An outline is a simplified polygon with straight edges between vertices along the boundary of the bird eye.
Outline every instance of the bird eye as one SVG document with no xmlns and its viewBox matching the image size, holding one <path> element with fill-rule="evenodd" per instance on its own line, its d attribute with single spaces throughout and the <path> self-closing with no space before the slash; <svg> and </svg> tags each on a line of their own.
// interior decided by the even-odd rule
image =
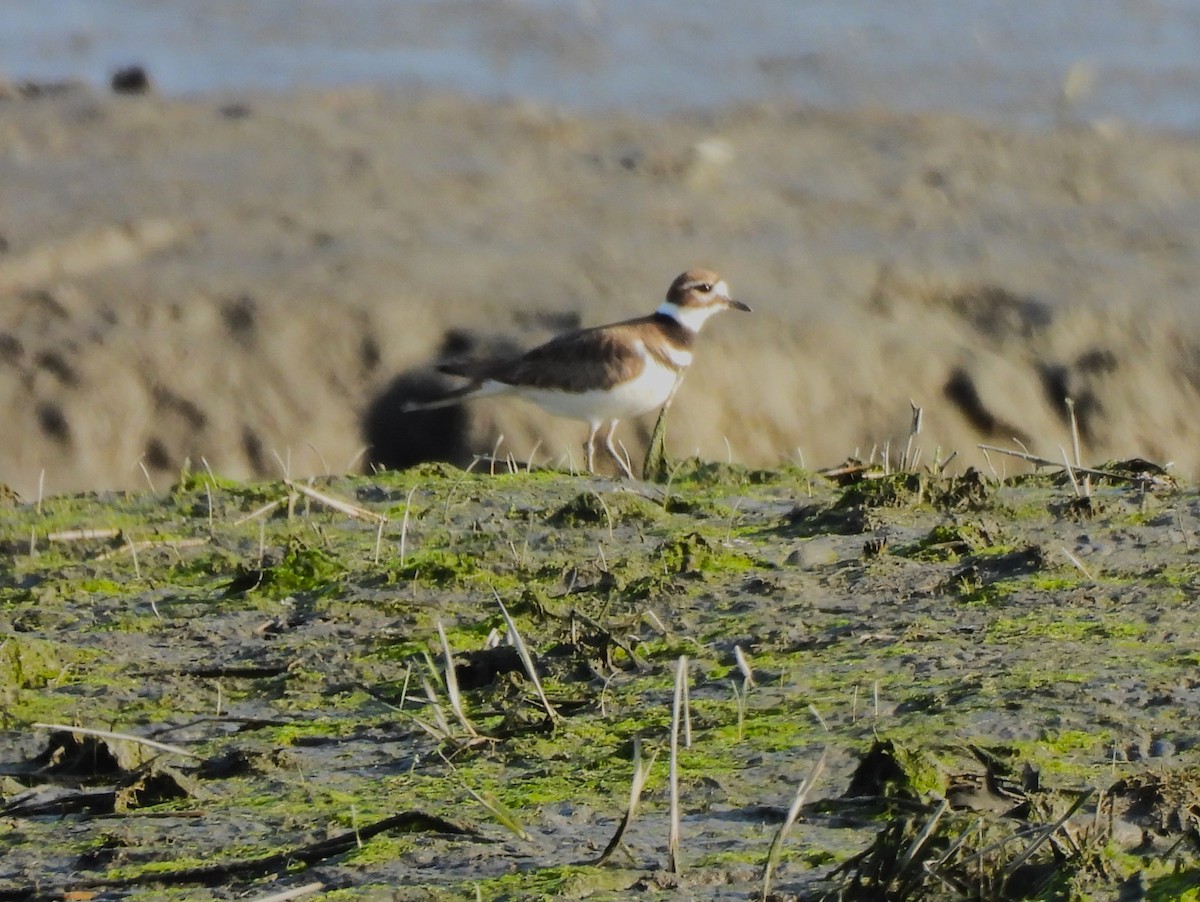
<svg viewBox="0 0 1200 902">
<path fill-rule="evenodd" d="M 702 293 L 709 293 L 713 290 L 713 285 L 709 283 L 704 283 L 696 287 Z"/>
</svg>

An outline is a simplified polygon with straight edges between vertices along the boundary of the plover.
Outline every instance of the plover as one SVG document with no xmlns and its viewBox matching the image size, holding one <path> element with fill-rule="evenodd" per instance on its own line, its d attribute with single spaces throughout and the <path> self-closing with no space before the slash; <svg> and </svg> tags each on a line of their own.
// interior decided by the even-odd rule
<svg viewBox="0 0 1200 902">
<path fill-rule="evenodd" d="M 425 410 L 492 396 L 512 395 L 531 401 L 551 414 L 584 421 L 590 427 L 584 447 L 588 472 L 594 472 L 594 441 L 603 424 L 609 424 L 603 443 L 607 452 L 629 479 L 634 474 L 612 443 L 618 422 L 669 405 L 692 359 L 694 338 L 711 315 L 727 309 L 750 311 L 750 306 L 731 297 L 726 282 L 710 270 L 692 269 L 674 279 L 661 305 L 651 315 L 566 333 L 515 358 L 440 363 L 439 371 L 468 379 L 469 383 L 435 400 L 407 405 L 405 411 Z"/>
</svg>

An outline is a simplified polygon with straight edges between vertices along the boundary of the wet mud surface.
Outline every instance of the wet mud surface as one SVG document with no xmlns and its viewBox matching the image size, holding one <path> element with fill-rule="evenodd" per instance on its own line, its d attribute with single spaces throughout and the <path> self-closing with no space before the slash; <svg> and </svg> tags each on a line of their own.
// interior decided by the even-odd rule
<svg viewBox="0 0 1200 902">
<path fill-rule="evenodd" d="M 764 864 L 803 780 L 811 781 L 770 874 L 771 898 L 1119 898 L 1176 898 L 1200 882 L 1200 639 L 1196 631 L 1200 503 L 1195 490 L 1125 475 L 1077 489 L 1061 474 L 1009 478 L 853 469 L 839 479 L 799 470 L 758 471 L 693 461 L 677 464 L 662 486 L 480 464 L 469 474 L 443 465 L 378 476 L 241 484 L 194 471 L 160 494 L 60 496 L 4 508 L 0 529 L 0 899 L 240 899 L 319 882 L 330 898 L 628 898 L 761 898 Z M 690 739 L 678 738 L 679 844 L 671 872 L 669 767 L 675 675 L 685 657 Z M 638 753 L 650 772 L 636 812 L 611 856 L 597 864 L 626 812 Z M 73 732 L 63 726 L 125 734 L 165 745 Z M 540 678 L 528 678 L 522 646 Z"/>
</svg>

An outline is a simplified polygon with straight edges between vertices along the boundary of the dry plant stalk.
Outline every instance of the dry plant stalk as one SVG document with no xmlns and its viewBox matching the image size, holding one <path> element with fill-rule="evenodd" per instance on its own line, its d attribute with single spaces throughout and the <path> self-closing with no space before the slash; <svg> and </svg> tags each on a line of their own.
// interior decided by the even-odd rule
<svg viewBox="0 0 1200 902">
<path fill-rule="evenodd" d="M 493 815 L 499 823 L 523 841 L 531 841 L 532 837 L 525 829 L 513 813 L 500 800 L 490 793 L 479 793 L 469 786 L 459 775 L 451 760 L 439 751 L 439 755 L 450 770 L 455 775 L 466 792 Z"/>
<path fill-rule="evenodd" d="M 629 803 L 615 833 L 599 857 L 592 862 L 593 865 L 602 865 L 619 846 L 624 835 L 636 815 L 642 794 L 658 752 L 650 757 L 649 761 L 643 762 L 640 736 L 635 736 L 633 742 L 633 757 L 634 771 L 631 783 Z"/>
<path fill-rule="evenodd" d="M 386 518 L 381 518 L 378 523 L 377 533 L 373 559 L 373 563 L 378 565 L 380 561 L 382 548 L 383 534 L 387 522 Z"/>
<path fill-rule="evenodd" d="M 266 503 L 235 521 L 232 525 L 236 527 L 250 521 L 264 516 L 272 512 L 283 504 L 285 499 L 280 498 Z"/>
<path fill-rule="evenodd" d="M 67 542 L 93 540 L 107 540 L 116 538 L 120 536 L 121 530 L 114 528 L 82 528 L 55 532 L 47 534 L 47 540 L 52 543 L 57 542 Z"/>
<path fill-rule="evenodd" d="M 427 700 L 434 715 L 435 725 L 430 725 L 418 718 L 414 718 L 415 722 L 439 741 L 448 741 L 451 737 L 452 731 L 437 700 L 437 696 L 427 678 L 422 675 L 422 684 Z"/>
<path fill-rule="evenodd" d="M 159 540 L 145 540 L 137 542 L 128 542 L 124 545 L 113 549 L 93 558 L 94 562 L 104 561 L 125 554 L 131 554 L 136 558 L 137 552 L 158 548 L 166 548 L 176 551 L 186 548 L 195 547 L 208 544 L 212 539 L 200 537 L 195 538 Z"/>
<path fill-rule="evenodd" d="M 162 743 L 132 734 L 122 733 L 67 725 L 36 722 L 31 725 L 35 729 L 62 731 L 99 738 L 134 742 L 164 752 L 202 760 L 205 757 L 177 746 Z"/>
<path fill-rule="evenodd" d="M 736 681 L 730 680 L 731 689 L 735 702 L 737 717 L 737 741 L 740 742 L 744 739 L 745 732 L 746 696 L 747 689 L 739 690 L 738 685 Z"/>
<path fill-rule="evenodd" d="M 826 732 L 831 732 L 828 725 L 813 702 L 808 704 L 808 709 L 817 721 Z"/>
<path fill-rule="evenodd" d="M 1089 580 L 1095 579 L 1092 574 L 1077 556 L 1073 554 L 1064 546 L 1060 546 L 1060 550 L 1069 561 Z"/>
<path fill-rule="evenodd" d="M 1060 462 L 1039 456 L 1026 451 L 1018 451 L 985 444 L 977 444 L 978 448 L 985 452 L 991 451 L 1023 460 L 1040 467 L 1060 467 L 1064 465 Z M 1143 477 L 1136 474 L 1124 473 L 1118 470 L 1106 471 L 1088 467 L 1078 466 L 1071 467 L 1068 462 L 1067 470 L 1090 477 L 1122 480 L 1133 483 L 1144 482 Z M 1065 449 L 1059 446 L 1065 462 L 1066 456 Z"/>
<path fill-rule="evenodd" d="M 1074 465 L 1078 467 L 1082 466 L 1080 444 L 1080 436 L 1076 412 L 1075 403 L 1072 398 L 1068 397 L 1063 400 L 1068 412 L 1073 449 Z"/>
<path fill-rule="evenodd" d="M 286 890 L 266 896 L 259 897 L 251 902 L 287 902 L 326 889 L 326 885 L 321 882 L 314 882 L 302 886 Z"/>
<path fill-rule="evenodd" d="M 157 495 L 158 493 L 143 459 L 139 459 L 137 463 L 147 482 L 151 495 Z"/>
<path fill-rule="evenodd" d="M 508 807 L 503 804 L 500 800 L 490 793 L 479 793 L 463 782 L 464 789 L 481 805 L 491 813 L 499 823 L 520 839 L 527 842 L 532 841 L 532 837 Z"/>
<path fill-rule="evenodd" d="M 1067 476 L 1072 485 L 1075 494 L 1077 498 L 1081 498 L 1086 495 L 1076 477 L 1075 472 L 1067 456 L 1066 450 L 1060 444 L 1059 449 L 1062 456 L 1065 470 Z"/>
<path fill-rule="evenodd" d="M 353 518 L 369 520 L 375 522 L 386 522 L 386 516 L 318 491 L 305 484 L 296 482 L 290 479 L 283 479 L 284 485 L 310 499 Z"/>
<path fill-rule="evenodd" d="M 558 713 L 545 694 L 531 656 L 519 632 L 515 623 L 497 592 L 493 588 L 493 593 L 508 627 L 510 637 L 516 649 L 528 676 L 533 684 L 539 698 L 551 721 L 557 721 Z"/>
<path fill-rule="evenodd" d="M 1003 876 L 1005 884 L 1011 877 L 1030 856 L 1071 818 L 1096 791 L 1090 787 L 1083 791 L 1066 812 L 1057 820 L 1043 829 L 1030 845 L 1017 856 L 1006 866 Z"/>
<path fill-rule="evenodd" d="M 902 874 L 910 865 L 918 852 L 926 842 L 940 820 L 949 809 L 949 802 L 942 798 L 938 806 L 909 845 L 899 863 L 897 871 Z"/>
<path fill-rule="evenodd" d="M 690 709 L 690 691 L 689 684 L 685 671 L 682 687 L 682 701 L 683 731 L 684 747 L 688 749 L 692 748 L 692 727 Z"/>
<path fill-rule="evenodd" d="M 681 862 L 679 854 L 680 832 L 680 808 L 678 771 L 679 737 L 687 669 L 687 656 L 680 656 L 677 663 L 672 713 L 672 722 L 670 738 L 669 781 L 670 797 L 670 828 L 668 844 L 668 871 L 677 874 L 681 872 Z"/>
<path fill-rule="evenodd" d="M 812 787 L 824 769 L 829 754 L 826 746 L 809 776 L 800 782 L 795 796 L 784 820 L 772 841 L 763 869 L 761 899 L 765 902 L 769 895 L 771 879 L 782 851 L 783 844 L 795 823 Z"/>
<path fill-rule="evenodd" d="M 610 509 L 598 491 L 592 490 L 591 494 L 597 498 L 606 517 L 609 541 L 613 541 L 614 537 L 614 521 Z"/>
<path fill-rule="evenodd" d="M 755 685 L 752 667 L 748 658 L 740 645 L 735 645 L 734 650 L 735 661 L 743 677 L 743 689 L 747 690 Z"/>
<path fill-rule="evenodd" d="M 910 431 L 908 436 L 904 453 L 900 463 L 901 472 L 908 470 L 910 466 L 915 470 L 916 460 L 912 455 L 913 444 L 916 437 L 921 432 L 923 416 L 923 410 L 910 400 L 910 405 L 912 413 L 910 424 Z M 886 469 L 886 456 L 885 458 L 885 471 Z"/>
<path fill-rule="evenodd" d="M 412 498 L 418 487 L 414 486 L 409 492 L 406 498 L 405 505 L 405 509 L 402 521 L 400 538 L 399 543 L 399 563 L 402 568 L 404 566 L 406 555 L 407 535 L 409 526 L 411 505 Z"/>
<path fill-rule="evenodd" d="M 479 734 L 467 717 L 462 705 L 461 694 L 459 690 L 453 657 L 443 625 L 439 619 L 436 624 L 445 661 L 445 684 L 452 711 L 469 736 L 476 738 Z"/>
</svg>

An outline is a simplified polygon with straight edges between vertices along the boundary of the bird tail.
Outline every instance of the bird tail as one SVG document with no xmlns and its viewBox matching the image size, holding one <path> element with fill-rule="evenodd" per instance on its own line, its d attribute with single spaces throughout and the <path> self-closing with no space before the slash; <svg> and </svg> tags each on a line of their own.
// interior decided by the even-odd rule
<svg viewBox="0 0 1200 902">
<path fill-rule="evenodd" d="M 402 406 L 401 411 L 405 413 L 437 409 L 456 405 L 472 399 L 482 388 L 482 383 L 475 382 L 447 392 L 436 398 L 422 401 L 409 401 Z"/>
<path fill-rule="evenodd" d="M 451 363 L 437 365 L 438 370 L 449 375 L 461 376 L 470 380 L 466 385 L 446 392 L 432 399 L 410 401 L 400 409 L 405 413 L 443 408 L 473 400 L 478 397 L 486 397 L 504 393 L 507 388 L 504 384 L 482 376 L 475 371 L 478 365 Z"/>
</svg>

